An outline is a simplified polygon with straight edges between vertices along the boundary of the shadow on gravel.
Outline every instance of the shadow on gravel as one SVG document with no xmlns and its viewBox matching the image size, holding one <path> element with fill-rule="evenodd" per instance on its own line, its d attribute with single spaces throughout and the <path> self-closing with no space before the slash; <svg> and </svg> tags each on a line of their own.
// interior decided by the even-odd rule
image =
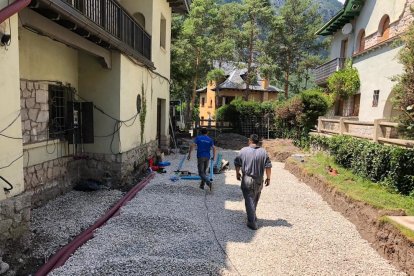
<svg viewBox="0 0 414 276">
<path fill-rule="evenodd" d="M 287 221 L 283 219 L 271 220 L 262 219 L 258 219 L 258 223 L 259 227 L 290 227 L 294 226 L 291 224 Z"/>
</svg>

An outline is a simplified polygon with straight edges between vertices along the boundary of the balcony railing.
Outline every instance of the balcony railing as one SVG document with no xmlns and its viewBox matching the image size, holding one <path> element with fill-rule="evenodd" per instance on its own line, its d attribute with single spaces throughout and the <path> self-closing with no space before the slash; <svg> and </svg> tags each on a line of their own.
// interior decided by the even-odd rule
<svg viewBox="0 0 414 276">
<path fill-rule="evenodd" d="M 64 0 L 62 1 L 78 11 L 83 15 L 117 39 L 123 42 L 149 60 L 151 60 L 151 36 L 145 32 L 141 26 L 129 15 L 127 11 L 114 0 Z"/>
<path fill-rule="evenodd" d="M 326 84 L 329 77 L 331 75 L 335 72 L 341 69 L 343 69 L 345 62 L 345 58 L 336 58 L 314 69 L 315 80 L 316 84 L 321 85 L 322 85 Z"/>
</svg>

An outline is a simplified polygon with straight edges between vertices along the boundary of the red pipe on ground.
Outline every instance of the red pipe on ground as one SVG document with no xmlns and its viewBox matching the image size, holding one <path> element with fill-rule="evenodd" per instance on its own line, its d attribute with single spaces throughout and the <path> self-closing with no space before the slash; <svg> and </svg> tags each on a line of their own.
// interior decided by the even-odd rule
<svg viewBox="0 0 414 276">
<path fill-rule="evenodd" d="M 17 13 L 24 8 L 28 6 L 31 2 L 31 0 L 16 0 L 16 1 L 2 9 L 1 11 L 0 9 L 0 23 L 2 23 L 13 15 Z"/>
<path fill-rule="evenodd" d="M 108 211 L 90 227 L 82 233 L 80 234 L 72 241 L 69 244 L 62 248 L 49 259 L 37 272 L 34 276 L 45 276 L 54 269 L 59 267 L 63 265 L 70 256 L 81 246 L 86 242 L 93 237 L 93 231 L 100 227 L 105 223 L 111 218 L 115 216 L 119 215 L 120 208 L 133 198 L 134 198 L 136 194 L 146 186 L 154 176 L 156 174 L 152 173 L 136 185 L 119 201 Z"/>
</svg>

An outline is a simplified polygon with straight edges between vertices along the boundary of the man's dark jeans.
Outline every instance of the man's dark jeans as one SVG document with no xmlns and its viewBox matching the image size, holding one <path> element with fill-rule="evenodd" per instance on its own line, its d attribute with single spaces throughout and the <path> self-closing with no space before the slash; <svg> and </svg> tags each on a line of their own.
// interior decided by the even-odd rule
<svg viewBox="0 0 414 276">
<path fill-rule="evenodd" d="M 206 183 L 210 183 L 210 181 L 209 177 L 206 173 L 209 163 L 209 158 L 204 157 L 200 157 L 199 159 L 198 157 L 198 171 L 199 175 L 201 178 L 201 184 L 203 185 Z"/>
<path fill-rule="evenodd" d="M 261 191 L 263 187 L 263 178 L 261 178 L 255 179 L 249 176 L 244 175 L 242 178 L 241 187 L 243 195 L 245 200 L 245 204 L 248 221 L 250 223 L 255 223 L 256 219 L 256 210 L 259 199 L 260 199 Z"/>
</svg>

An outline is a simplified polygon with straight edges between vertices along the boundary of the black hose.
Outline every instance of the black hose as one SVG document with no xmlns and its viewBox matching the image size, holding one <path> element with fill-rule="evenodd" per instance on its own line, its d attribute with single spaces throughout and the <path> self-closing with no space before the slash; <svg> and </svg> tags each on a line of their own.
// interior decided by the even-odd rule
<svg viewBox="0 0 414 276">
<path fill-rule="evenodd" d="M 10 191 L 14 188 L 12 184 L 3 177 L 1 175 L 0 178 L 1 179 L 5 182 L 11 187 L 9 188 L 3 188 L 5 192 L 9 192 Z"/>
</svg>

